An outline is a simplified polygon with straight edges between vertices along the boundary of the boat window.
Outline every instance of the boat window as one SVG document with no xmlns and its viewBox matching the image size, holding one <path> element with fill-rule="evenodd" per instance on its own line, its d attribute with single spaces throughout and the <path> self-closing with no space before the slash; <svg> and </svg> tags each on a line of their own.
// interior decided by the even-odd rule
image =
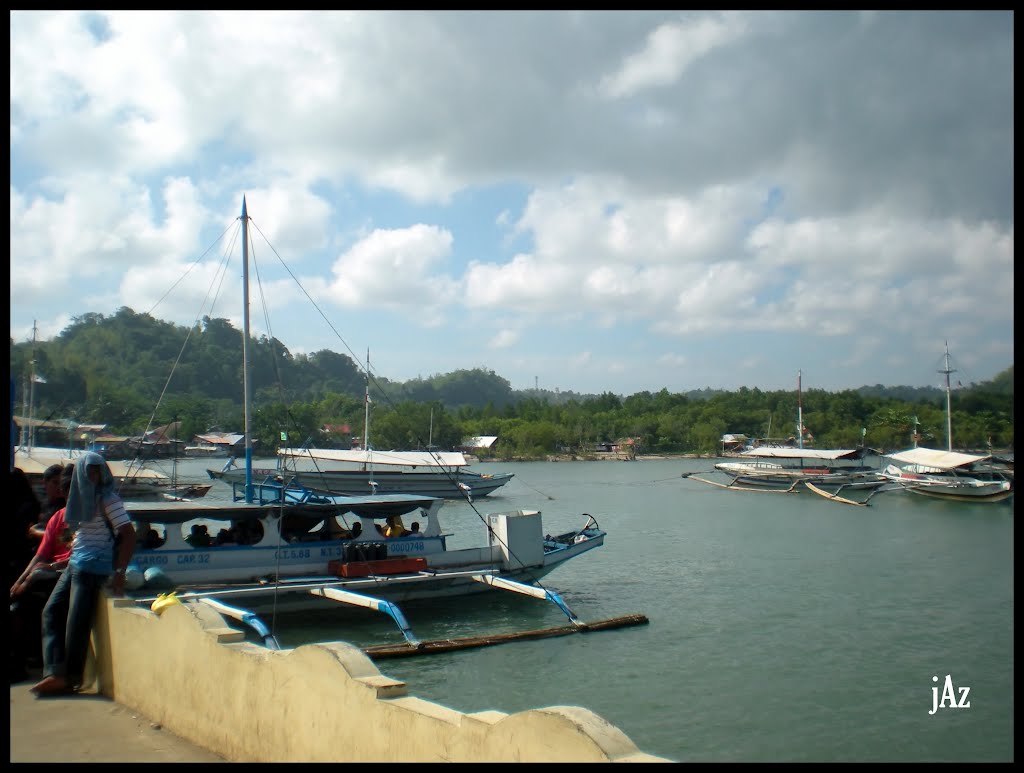
<svg viewBox="0 0 1024 773">
<path fill-rule="evenodd" d="M 209 532 L 209 525 L 202 523 L 195 523 L 190 526 L 189 534 L 185 538 L 186 543 L 195 548 L 204 548 L 209 547 L 213 544 L 213 540 Z"/>
<path fill-rule="evenodd" d="M 225 545 L 235 545 L 239 544 L 239 536 L 237 524 L 231 523 L 219 529 L 214 539 L 214 544 L 218 546 Z"/>
<path fill-rule="evenodd" d="M 238 522 L 238 544 L 246 545 L 251 544 L 255 544 L 261 541 L 264 535 L 264 528 L 262 523 L 258 520 L 249 518 Z"/>
<path fill-rule="evenodd" d="M 155 527 L 147 523 L 138 523 L 135 525 L 137 538 L 137 543 L 141 548 L 148 549 L 153 549 L 162 546 L 166 540 L 166 532 L 163 526 L 158 525 Z"/>
<path fill-rule="evenodd" d="M 289 542 L 319 541 L 320 537 L 319 529 L 323 526 L 321 521 L 314 521 L 307 517 L 298 515 L 285 515 L 282 521 L 282 537 Z"/>
<path fill-rule="evenodd" d="M 352 538 L 352 528 L 346 522 L 343 516 L 334 516 L 326 520 L 326 527 L 322 538 L 330 540 L 347 539 Z"/>
</svg>

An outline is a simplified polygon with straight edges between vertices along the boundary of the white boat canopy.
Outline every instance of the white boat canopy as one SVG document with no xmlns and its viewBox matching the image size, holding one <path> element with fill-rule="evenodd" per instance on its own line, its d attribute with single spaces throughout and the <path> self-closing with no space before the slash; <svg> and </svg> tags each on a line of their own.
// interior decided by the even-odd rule
<svg viewBox="0 0 1024 773">
<path fill-rule="evenodd" d="M 861 449 L 814 449 L 786 447 L 763 446 L 744 451 L 740 456 L 747 457 L 794 459 L 815 459 L 830 460 L 858 458 L 862 455 Z"/>
<path fill-rule="evenodd" d="M 915 448 L 888 455 L 893 461 L 903 464 L 914 464 L 938 469 L 947 470 L 974 464 L 991 458 L 987 455 L 975 455 L 924 448 Z"/>
<path fill-rule="evenodd" d="M 374 465 L 442 467 L 458 467 L 469 466 L 463 453 L 459 452 L 394 451 L 327 449 L 310 449 L 282 448 L 278 450 L 278 456 L 296 459 L 308 459 L 318 461 L 329 461 L 365 465 Z"/>
</svg>

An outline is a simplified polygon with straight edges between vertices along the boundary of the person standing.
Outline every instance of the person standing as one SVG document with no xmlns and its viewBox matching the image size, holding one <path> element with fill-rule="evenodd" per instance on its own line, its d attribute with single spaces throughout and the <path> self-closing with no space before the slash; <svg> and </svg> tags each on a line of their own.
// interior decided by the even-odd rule
<svg viewBox="0 0 1024 773">
<path fill-rule="evenodd" d="M 40 697 L 74 692 L 80 685 L 83 676 L 92 625 L 101 589 L 113 573 L 110 588 L 114 597 L 123 595 L 126 569 L 135 548 L 136 534 L 122 501 L 116 492 L 114 479 L 103 457 L 91 451 L 76 462 L 64 514 L 65 526 L 74 533 L 69 563 L 53 590 L 43 610 L 43 679 L 30 689 Z"/>
</svg>

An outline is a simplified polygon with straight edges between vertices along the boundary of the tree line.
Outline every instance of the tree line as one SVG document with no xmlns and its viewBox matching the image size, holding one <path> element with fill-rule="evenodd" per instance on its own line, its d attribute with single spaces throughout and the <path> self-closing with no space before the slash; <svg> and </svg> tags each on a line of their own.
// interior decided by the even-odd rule
<svg viewBox="0 0 1024 773">
<path fill-rule="evenodd" d="M 343 448 L 364 437 L 365 393 L 370 391 L 370 444 L 376 449 L 454 449 L 470 436 L 495 435 L 501 440 L 493 449 L 497 458 L 542 458 L 552 454 L 589 452 L 599 443 L 633 437 L 638 454 L 718 453 L 723 434 L 795 436 L 798 400 L 795 391 L 758 389 L 639 392 L 628 396 L 543 390 L 513 390 L 509 381 L 486 369 L 463 370 L 400 382 L 365 373 L 349 356 L 328 350 L 294 355 L 276 338 L 264 336 L 250 341 L 254 435 L 261 456 L 284 444 Z M 241 332 L 224 319 L 206 317 L 191 328 L 175 325 L 124 307 L 111 316 L 90 313 L 77 318 L 54 339 L 43 342 L 11 342 L 11 374 L 15 413 L 21 414 L 30 401 L 34 418 L 107 425 L 112 434 L 138 436 L 148 429 L 179 421 L 182 441 L 211 430 L 243 431 Z M 817 448 L 849 448 L 864 445 L 883 451 L 909 447 L 916 428 L 920 445 L 946 447 L 946 394 L 938 388 L 876 385 L 832 392 L 813 388 L 802 393 L 802 416 Z M 1013 364 L 991 381 L 968 385 L 951 393 L 954 448 L 1004 450 L 1013 448 Z"/>
</svg>

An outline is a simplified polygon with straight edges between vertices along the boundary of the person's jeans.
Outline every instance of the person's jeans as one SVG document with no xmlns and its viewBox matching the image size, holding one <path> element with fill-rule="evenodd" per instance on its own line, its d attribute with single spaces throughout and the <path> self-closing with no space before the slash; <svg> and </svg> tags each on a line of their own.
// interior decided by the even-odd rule
<svg viewBox="0 0 1024 773">
<path fill-rule="evenodd" d="M 99 597 L 99 592 L 109 576 L 80 571 L 69 565 L 63 572 L 50 595 L 42 614 L 44 675 L 62 677 L 71 686 L 79 686 L 82 680 L 94 615 Z"/>
</svg>

